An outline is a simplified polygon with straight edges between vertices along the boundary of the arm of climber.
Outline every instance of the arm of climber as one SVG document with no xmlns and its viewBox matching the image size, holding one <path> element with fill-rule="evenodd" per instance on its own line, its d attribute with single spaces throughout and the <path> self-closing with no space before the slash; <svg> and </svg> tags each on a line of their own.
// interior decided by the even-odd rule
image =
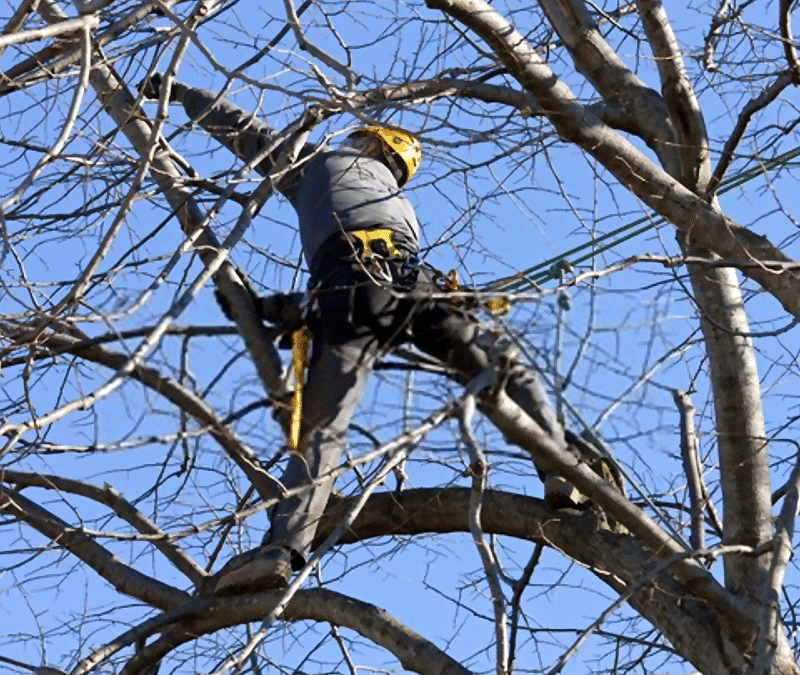
<svg viewBox="0 0 800 675">
<path fill-rule="evenodd" d="M 205 130 L 216 140 L 243 161 L 249 163 L 261 155 L 275 139 L 276 131 L 267 124 L 241 109 L 229 101 L 208 90 L 191 87 L 175 81 L 170 89 L 170 102 L 180 103 L 191 120 Z M 275 159 L 280 156 L 283 146 L 282 142 L 254 167 L 261 175 L 266 176 L 270 173 Z M 161 81 L 160 75 L 156 74 L 140 84 L 139 88 L 146 98 L 158 98 Z M 279 180 L 277 188 L 291 199 L 296 181 L 295 172 L 290 171 Z M 306 144 L 298 154 L 301 159 L 314 151 L 314 145 Z"/>
<path fill-rule="evenodd" d="M 174 86 L 177 100 L 182 104 L 188 116 L 240 159 L 248 163 L 260 155 L 273 139 L 275 133 L 274 129 L 223 98 L 218 98 L 213 92 L 201 89 L 194 89 L 176 82 Z M 255 168 L 261 175 L 267 175 L 272 167 L 272 157 L 267 156 Z"/>
</svg>

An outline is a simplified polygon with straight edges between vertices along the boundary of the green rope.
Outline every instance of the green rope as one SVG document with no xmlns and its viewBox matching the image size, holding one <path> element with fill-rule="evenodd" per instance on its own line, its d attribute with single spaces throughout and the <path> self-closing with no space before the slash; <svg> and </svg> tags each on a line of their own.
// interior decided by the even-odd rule
<svg viewBox="0 0 800 675">
<path fill-rule="evenodd" d="M 521 272 L 522 278 L 498 287 L 492 287 L 491 290 L 497 292 L 510 292 L 526 290 L 558 278 L 558 270 L 567 267 L 572 267 L 640 235 L 665 223 L 666 219 L 649 214 L 638 219 L 544 261 Z M 800 146 L 782 154 L 757 166 L 730 177 L 722 182 L 718 193 L 723 194 L 755 178 L 786 164 L 800 155 Z M 569 257 L 586 250 L 589 252 L 574 258 Z"/>
</svg>

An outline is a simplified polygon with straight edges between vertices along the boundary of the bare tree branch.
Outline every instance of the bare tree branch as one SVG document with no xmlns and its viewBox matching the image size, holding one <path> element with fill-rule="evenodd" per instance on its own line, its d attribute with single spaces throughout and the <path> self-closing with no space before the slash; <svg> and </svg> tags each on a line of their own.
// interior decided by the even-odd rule
<svg viewBox="0 0 800 675">
<path fill-rule="evenodd" d="M 155 607 L 166 609 L 186 601 L 189 595 L 138 571 L 121 562 L 108 551 L 80 530 L 69 525 L 55 515 L 28 499 L 17 490 L 9 490 L 0 485 L 0 510 L 26 523 L 82 561 L 120 592 L 139 599 Z"/>
<path fill-rule="evenodd" d="M 661 0 L 637 0 L 640 16 L 660 77 L 663 98 L 672 122 L 673 140 L 677 145 L 680 158 L 679 172 L 667 166 L 667 171 L 692 191 L 703 190 L 708 180 L 709 162 L 708 138 L 704 120 L 693 88 L 686 72 L 680 48 Z"/>
<path fill-rule="evenodd" d="M 796 520 L 800 506 L 800 460 L 793 467 L 783 504 L 775 524 L 774 550 L 770 572 L 770 586 L 765 593 L 767 600 L 762 608 L 759 637 L 754 662 L 754 672 L 766 672 L 779 658 L 776 642 L 771 638 L 782 630 L 779 607 L 787 567 L 793 555 L 793 540 Z"/>
<path fill-rule="evenodd" d="M 796 85 L 800 84 L 800 62 L 795 47 L 791 27 L 791 0 L 780 0 L 779 5 L 779 19 L 780 33 L 792 83 Z"/>
<path fill-rule="evenodd" d="M 24 473 L 7 469 L 0 469 L 0 480 L 22 487 L 36 487 L 79 495 L 110 507 L 118 516 L 133 526 L 140 534 L 145 535 L 155 548 L 195 585 L 199 586 L 207 575 L 204 569 L 200 566 L 178 546 L 172 542 L 167 534 L 109 485 L 99 488 L 83 481 L 71 480 L 60 476 Z"/>
<path fill-rule="evenodd" d="M 789 87 L 799 76 L 788 1 L 765 13 L 755 0 L 674 6 L 651 0 L 609 9 L 591 0 L 545 0 L 533 6 L 462 0 L 369 4 L 330 0 L 145 2 L 129 6 L 104 0 L 11 0 L 0 20 L 0 124 L 3 263 L 0 267 L 0 459 L 0 573 L 5 604 L 19 611 L 0 636 L 1 661 L 19 672 L 157 672 L 364 671 L 397 667 L 429 674 L 563 669 L 612 672 L 797 673 L 800 596 L 791 557 L 798 500 L 798 461 L 784 439 L 797 422 L 793 389 L 800 367 L 792 337 L 800 318 L 800 274 L 797 202 L 791 184 L 798 107 Z M 491 364 L 475 382 L 404 345 L 381 357 L 350 427 L 343 460 L 325 474 L 336 488 L 316 540 L 287 591 L 218 598 L 212 592 L 222 575 L 256 558 L 270 538 L 267 521 L 273 500 L 294 494 L 269 475 L 284 466 L 279 429 L 268 417 L 286 405 L 283 367 L 274 346 L 282 329 L 263 325 L 242 277 L 262 289 L 302 287 L 309 268 L 298 260 L 291 173 L 299 144 L 318 141 L 321 155 L 356 124 L 394 124 L 420 132 L 424 160 L 404 194 L 418 215 L 421 256 L 431 265 L 470 277 L 474 292 L 430 294 L 446 310 L 470 312 L 486 292 L 514 303 L 499 331 L 476 323 L 477 343 Z M 558 401 L 557 413 L 610 449 L 633 494 L 606 472 L 576 463 L 579 434 L 541 429 L 529 399 L 516 403 L 503 392 L 512 351 L 507 335 Z M 233 160 L 234 132 L 220 145 L 168 104 L 197 86 L 220 93 L 271 139 Z M 585 511 L 550 508 L 538 498 L 541 468 L 591 499 Z M 233 311 L 235 328 L 203 327 L 217 311 L 204 291 L 210 278 Z M 662 227 L 617 228 L 642 210 L 676 226 L 678 248 Z M 127 87 L 160 73 L 159 101 L 146 103 Z M 504 293 L 492 279 L 523 282 L 530 291 Z M 572 275 L 557 273 L 574 251 L 584 252 Z M 405 467 L 394 491 L 378 492 L 399 464 Z M 355 587 L 359 600 L 327 592 Z M 530 276 L 556 262 L 555 276 Z M 226 261 L 232 249 L 241 272 Z"/>
<path fill-rule="evenodd" d="M 627 119 L 624 126 L 618 122 L 616 126 L 627 130 L 643 139 L 657 154 L 669 173 L 673 173 L 672 169 L 678 167 L 680 162 L 673 139 L 676 135 L 663 99 L 632 72 L 602 36 L 597 24 L 588 11 L 583 0 L 549 0 L 541 3 L 550 21 L 569 50 L 578 70 L 597 90 L 606 102 L 621 106 Z"/>
<path fill-rule="evenodd" d="M 500 581 L 499 571 L 496 559 L 491 549 L 485 540 L 481 525 L 482 500 L 485 489 L 486 474 L 488 470 L 488 464 L 471 427 L 476 405 L 475 394 L 469 391 L 464 400 L 460 419 L 462 435 L 470 453 L 470 463 L 469 470 L 472 475 L 472 485 L 469 514 L 469 525 L 473 540 L 480 556 L 485 572 L 491 594 L 495 620 L 496 660 L 496 675 L 505 675 L 509 672 L 506 604 Z"/>
<path fill-rule="evenodd" d="M 493 9 L 481 0 L 427 0 L 427 6 L 445 12 L 466 25 L 487 41 L 510 71 L 533 96 L 563 138 L 575 144 L 594 157 L 638 198 L 677 227 L 682 237 L 725 258 L 791 261 L 788 257 L 776 248 L 764 237 L 754 234 L 723 215 L 716 209 L 656 166 L 632 145 L 604 124 L 579 103 L 569 89 L 550 69 L 517 31 Z M 790 271 L 776 275 L 759 267 L 746 270 L 746 274 L 770 292 L 793 317 L 800 318 L 800 276 Z"/>
<path fill-rule="evenodd" d="M 705 548 L 705 522 L 703 516 L 706 504 L 703 495 L 700 461 L 694 422 L 695 409 L 691 401 L 689 393 L 685 391 L 675 390 L 673 396 L 679 411 L 681 433 L 680 440 L 681 454 L 687 479 L 687 487 L 689 495 L 691 526 L 691 535 L 690 542 L 693 548 L 698 549 Z"/>
</svg>

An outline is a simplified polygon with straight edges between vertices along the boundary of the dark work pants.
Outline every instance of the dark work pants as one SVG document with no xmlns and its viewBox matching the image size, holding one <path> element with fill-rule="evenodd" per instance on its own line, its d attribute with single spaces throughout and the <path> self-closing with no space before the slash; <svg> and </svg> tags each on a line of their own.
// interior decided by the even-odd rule
<svg viewBox="0 0 800 675">
<path fill-rule="evenodd" d="M 487 330 L 474 315 L 445 298 L 431 296 L 443 293 L 422 269 L 417 278 L 402 278 L 397 260 L 388 263 L 394 272 L 394 284 L 371 278 L 360 263 L 347 256 L 351 249 L 331 250 L 315 276 L 317 283 L 309 326 L 313 334 L 312 351 L 303 396 L 303 419 L 299 451 L 292 454 L 282 481 L 286 488 L 298 492 L 278 502 L 271 515 L 270 543 L 287 546 L 305 557 L 310 547 L 333 485 L 331 473 L 339 464 L 346 442 L 347 429 L 379 353 L 389 347 L 409 342 L 455 371 L 460 382 L 466 384 L 488 367 L 490 356 L 478 337 Z M 506 386 L 507 393 L 549 435 L 563 445 L 563 432 L 534 373 L 517 363 L 511 363 Z"/>
</svg>

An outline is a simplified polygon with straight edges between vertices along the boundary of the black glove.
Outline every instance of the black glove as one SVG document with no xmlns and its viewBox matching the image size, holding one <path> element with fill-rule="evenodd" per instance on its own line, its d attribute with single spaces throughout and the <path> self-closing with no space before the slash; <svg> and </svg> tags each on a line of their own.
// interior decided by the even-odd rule
<svg viewBox="0 0 800 675">
<path fill-rule="evenodd" d="M 162 82 L 162 76 L 158 73 L 154 73 L 154 74 L 143 79 L 137 87 L 140 92 L 145 99 L 159 99 Z M 173 86 L 170 91 L 170 102 L 176 101 L 176 92 Z"/>
<path fill-rule="evenodd" d="M 280 292 L 259 298 L 258 306 L 262 318 L 271 324 L 279 326 L 288 333 L 292 333 L 306 324 L 307 315 L 306 294 L 302 292 Z"/>
<path fill-rule="evenodd" d="M 137 88 L 144 98 L 149 99 L 158 99 L 161 85 L 161 76 L 158 72 L 151 76 L 145 77 L 137 86 Z"/>
</svg>

